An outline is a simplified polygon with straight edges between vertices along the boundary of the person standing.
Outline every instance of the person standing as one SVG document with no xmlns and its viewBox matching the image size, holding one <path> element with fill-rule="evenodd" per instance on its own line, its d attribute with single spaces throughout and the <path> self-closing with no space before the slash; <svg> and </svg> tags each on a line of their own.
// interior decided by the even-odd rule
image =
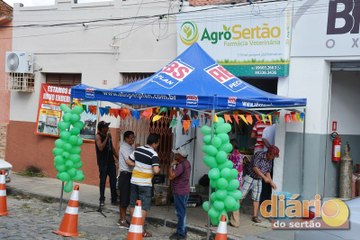
<svg viewBox="0 0 360 240">
<path fill-rule="evenodd" d="M 275 138 L 276 128 L 276 124 L 271 124 L 273 125 L 269 125 L 264 128 L 262 136 L 262 140 L 264 144 L 264 151 L 267 151 L 267 148 L 275 144 Z"/>
<path fill-rule="evenodd" d="M 132 216 L 134 211 L 135 205 L 137 200 L 141 200 L 142 204 L 142 224 L 144 225 L 147 214 L 147 211 L 149 211 L 151 206 L 152 188 L 152 179 L 154 174 L 158 174 L 160 171 L 160 167 L 158 155 L 156 151 L 160 143 L 160 138 L 158 134 L 153 134 L 153 133 L 148 136 L 146 145 L 136 148 L 134 152 L 129 156 L 130 165 L 134 167 L 132 174 L 130 188 L 130 215 Z M 143 237 L 150 237 L 153 235 L 149 232 L 143 229 Z"/>
<path fill-rule="evenodd" d="M 263 131 L 266 127 L 270 125 L 270 122 L 268 121 L 262 122 L 264 121 L 257 121 L 254 126 L 252 130 L 251 137 L 256 139 L 256 142 L 254 148 L 254 154 L 259 151 L 263 151 L 264 149 L 264 143 L 262 138 L 263 132 Z"/>
<path fill-rule="evenodd" d="M 95 145 L 96 149 L 97 163 L 99 168 L 99 172 L 100 184 L 99 182 L 100 196 L 99 200 L 100 202 L 100 206 L 104 206 L 105 202 L 105 189 L 106 179 L 109 175 L 111 194 L 111 202 L 113 205 L 117 204 L 117 198 L 118 198 L 116 190 L 116 169 L 114 155 L 117 159 L 119 154 L 117 154 L 113 145 L 111 134 L 109 128 L 110 123 L 103 121 L 98 122 L 98 132 L 95 138 Z"/>
<path fill-rule="evenodd" d="M 135 136 L 134 132 L 130 131 L 126 131 L 123 135 L 123 141 L 120 146 L 119 153 L 119 172 L 118 183 L 120 195 L 120 204 L 119 206 L 120 218 L 117 224 L 121 227 L 128 228 L 129 224 L 126 220 L 126 211 L 130 201 L 130 183 L 132 171 L 132 163 L 129 157 L 134 151 L 133 145 L 135 141 Z"/>
<path fill-rule="evenodd" d="M 252 193 L 253 207 L 253 214 L 252 221 L 256 223 L 260 223 L 262 221 L 258 217 L 258 213 L 260 197 L 261 192 L 262 188 L 262 178 L 267 184 L 268 182 L 275 191 L 276 186 L 271 177 L 270 172 L 272 165 L 272 159 L 279 157 L 279 151 L 278 147 L 274 146 L 270 146 L 267 151 L 260 151 L 255 153 L 253 161 L 249 164 L 249 168 L 247 174 L 244 178 L 244 181 L 242 189 L 242 201 L 251 189 Z"/>
<path fill-rule="evenodd" d="M 186 209 L 189 196 L 190 192 L 190 179 L 191 165 L 187 158 L 188 154 L 184 148 L 180 148 L 172 151 L 175 154 L 174 159 L 169 169 L 168 176 L 172 183 L 173 199 L 174 197 L 175 208 L 178 222 L 177 223 L 177 231 L 168 238 L 173 240 L 178 239 L 186 239 Z"/>
</svg>

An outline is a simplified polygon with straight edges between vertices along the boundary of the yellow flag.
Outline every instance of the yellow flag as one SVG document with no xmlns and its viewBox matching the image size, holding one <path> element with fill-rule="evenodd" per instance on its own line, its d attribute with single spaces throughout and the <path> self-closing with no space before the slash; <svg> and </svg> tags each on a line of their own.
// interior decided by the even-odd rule
<svg viewBox="0 0 360 240">
<path fill-rule="evenodd" d="M 242 120 L 248 125 L 249 125 L 249 124 L 244 115 L 242 114 L 239 115 Z"/>
<path fill-rule="evenodd" d="M 152 122 L 158 121 L 158 120 L 162 118 L 162 116 L 160 115 L 155 115 L 152 120 Z"/>
</svg>

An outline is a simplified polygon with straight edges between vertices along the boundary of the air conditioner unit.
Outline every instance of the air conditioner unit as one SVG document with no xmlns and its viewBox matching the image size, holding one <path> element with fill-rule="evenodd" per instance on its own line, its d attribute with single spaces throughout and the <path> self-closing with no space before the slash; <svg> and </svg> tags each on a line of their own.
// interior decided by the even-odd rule
<svg viewBox="0 0 360 240">
<path fill-rule="evenodd" d="M 33 73 L 33 55 L 30 53 L 25 52 L 21 51 L 12 51 L 10 52 L 6 52 L 5 67 L 5 72 L 12 73 Z"/>
</svg>

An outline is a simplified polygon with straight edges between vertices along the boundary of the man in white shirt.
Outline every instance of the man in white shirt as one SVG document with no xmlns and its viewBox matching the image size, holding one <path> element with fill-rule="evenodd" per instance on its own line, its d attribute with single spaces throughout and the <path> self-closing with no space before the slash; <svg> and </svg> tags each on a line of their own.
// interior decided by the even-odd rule
<svg viewBox="0 0 360 240">
<path fill-rule="evenodd" d="M 264 151 L 266 152 L 268 147 L 269 147 L 275 144 L 275 138 L 276 128 L 276 124 L 272 124 L 272 125 L 265 127 L 264 131 L 263 129 L 262 140 L 264 144 Z"/>
<path fill-rule="evenodd" d="M 122 228 L 128 228 L 129 224 L 126 220 L 125 215 L 126 217 L 126 211 L 130 201 L 130 182 L 132 174 L 132 167 L 128 164 L 130 160 L 129 161 L 129 157 L 134 151 L 133 145 L 135 141 L 135 137 L 134 132 L 130 131 L 126 131 L 123 135 L 123 141 L 120 146 L 119 153 L 119 173 L 118 184 L 120 192 L 120 206 L 119 204 L 120 218 L 117 224 Z"/>
</svg>

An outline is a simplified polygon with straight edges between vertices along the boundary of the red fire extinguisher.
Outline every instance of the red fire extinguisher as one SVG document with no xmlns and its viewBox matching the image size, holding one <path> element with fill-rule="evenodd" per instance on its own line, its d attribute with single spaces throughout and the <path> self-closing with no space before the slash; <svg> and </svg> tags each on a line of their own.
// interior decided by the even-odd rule
<svg viewBox="0 0 360 240">
<path fill-rule="evenodd" d="M 331 135 L 333 139 L 332 146 L 332 160 L 336 162 L 340 161 L 341 159 L 341 139 L 337 132 L 333 132 Z"/>
</svg>

